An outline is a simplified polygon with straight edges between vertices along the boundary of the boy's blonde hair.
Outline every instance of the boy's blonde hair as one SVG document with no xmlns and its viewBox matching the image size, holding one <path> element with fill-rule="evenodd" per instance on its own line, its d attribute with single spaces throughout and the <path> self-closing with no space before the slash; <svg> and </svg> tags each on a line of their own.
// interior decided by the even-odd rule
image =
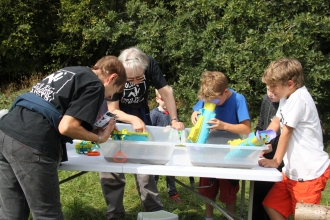
<svg viewBox="0 0 330 220">
<path fill-rule="evenodd" d="M 226 76 L 221 72 L 215 71 L 206 71 L 202 73 L 201 80 L 201 85 L 200 89 L 198 93 L 198 99 L 202 100 L 207 101 L 218 98 L 220 96 L 221 96 L 228 87 L 228 80 Z"/>
<path fill-rule="evenodd" d="M 268 85 L 273 86 L 280 83 L 281 85 L 285 85 L 289 80 L 291 80 L 295 83 L 295 87 L 298 88 L 302 87 L 304 82 L 304 76 L 302 66 L 300 62 L 296 59 L 290 58 L 281 58 L 281 59 L 271 62 L 267 69 L 265 71 L 262 76 L 262 82 L 267 84 Z"/>
<path fill-rule="evenodd" d="M 155 93 L 157 98 L 160 98 L 161 96 L 158 91 L 159 90 L 155 89 Z M 173 93 L 173 90 L 171 86 L 168 86 L 171 92 Z"/>
</svg>

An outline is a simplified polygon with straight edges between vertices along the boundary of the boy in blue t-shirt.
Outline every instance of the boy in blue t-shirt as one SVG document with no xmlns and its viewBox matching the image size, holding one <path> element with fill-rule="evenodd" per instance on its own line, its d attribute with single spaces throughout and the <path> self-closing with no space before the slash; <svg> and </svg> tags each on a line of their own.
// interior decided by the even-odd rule
<svg viewBox="0 0 330 220">
<path fill-rule="evenodd" d="M 170 116 L 167 110 L 166 105 L 162 98 L 157 89 L 155 89 L 156 95 L 156 101 L 159 105 L 153 109 L 150 113 L 151 122 L 153 126 L 163 126 L 161 127 L 171 126 L 171 121 Z M 168 189 L 168 193 L 170 198 L 177 203 L 182 203 L 182 201 L 180 198 L 175 185 L 175 181 L 171 178 L 176 178 L 173 176 L 170 177 L 166 176 L 166 181 Z M 158 183 L 159 177 L 160 176 L 156 175 L 155 176 L 156 185 Z M 170 90 L 173 92 L 172 88 L 169 86 Z"/>
<path fill-rule="evenodd" d="M 231 89 L 228 88 L 228 79 L 223 73 L 214 71 L 205 71 L 201 77 L 201 85 L 198 96 L 199 100 L 193 108 L 194 111 L 191 116 L 191 120 L 194 125 L 197 122 L 200 109 L 204 107 L 204 101 L 208 101 L 216 99 L 220 99 L 215 109 L 216 118 L 211 119 L 208 123 L 211 132 L 215 130 L 223 130 L 234 133 L 247 135 L 251 132 L 249 112 L 245 97 Z M 199 188 L 199 193 L 214 201 L 219 191 L 220 191 L 219 200 L 226 204 L 226 209 L 232 213 L 235 213 L 236 209 L 236 195 L 239 189 L 239 180 L 216 179 L 211 187 L 203 188 Z M 206 220 L 213 220 L 213 206 L 206 203 Z M 210 178 L 206 178 L 200 177 L 199 186 L 210 186 Z"/>
</svg>

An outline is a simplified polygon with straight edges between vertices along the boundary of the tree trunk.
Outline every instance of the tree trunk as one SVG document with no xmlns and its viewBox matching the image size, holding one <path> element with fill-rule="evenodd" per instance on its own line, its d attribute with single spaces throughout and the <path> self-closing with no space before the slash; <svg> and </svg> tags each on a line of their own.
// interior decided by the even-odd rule
<svg viewBox="0 0 330 220">
<path fill-rule="evenodd" d="M 330 207 L 328 206 L 319 205 L 313 204 L 302 203 L 298 203 L 296 204 L 295 215 L 295 220 L 308 220 L 313 219 L 323 220 L 330 219 Z"/>
</svg>

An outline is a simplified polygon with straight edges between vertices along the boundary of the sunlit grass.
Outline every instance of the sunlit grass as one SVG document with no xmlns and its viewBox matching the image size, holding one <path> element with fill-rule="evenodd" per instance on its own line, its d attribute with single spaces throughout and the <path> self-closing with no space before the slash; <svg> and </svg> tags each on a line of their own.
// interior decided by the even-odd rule
<svg viewBox="0 0 330 220">
<path fill-rule="evenodd" d="M 83 220 L 104 220 L 105 218 L 106 205 L 102 195 L 99 179 L 99 174 L 94 172 L 88 172 L 88 173 L 61 185 L 61 200 L 65 217 L 68 220 L 74 220 L 78 219 Z M 165 177 L 161 176 L 158 187 L 165 210 L 177 214 L 180 220 L 199 220 L 204 219 L 205 206 L 203 200 L 194 195 L 190 192 L 177 184 L 177 188 L 183 203 L 179 204 L 174 203 L 168 196 L 165 182 Z M 125 189 L 124 203 L 126 211 L 126 220 L 136 220 L 138 213 L 144 211 L 135 186 L 135 182 L 133 174 L 126 174 L 127 181 Z M 328 185 L 323 193 L 321 204 L 328 206 L 330 203 L 330 187 Z M 248 207 L 249 181 L 246 181 L 245 202 L 244 217 L 247 218 Z M 68 171 L 59 171 L 60 180 L 78 172 Z M 177 177 L 178 180 L 189 186 L 189 177 Z M 215 210 L 215 219 L 223 219 L 221 213 Z M 239 191 L 237 202 L 237 213 L 239 213 L 240 203 L 240 193 Z M 217 204 L 223 207 L 223 205 L 217 200 Z M 195 177 L 195 181 L 198 182 L 198 177 Z"/>
</svg>

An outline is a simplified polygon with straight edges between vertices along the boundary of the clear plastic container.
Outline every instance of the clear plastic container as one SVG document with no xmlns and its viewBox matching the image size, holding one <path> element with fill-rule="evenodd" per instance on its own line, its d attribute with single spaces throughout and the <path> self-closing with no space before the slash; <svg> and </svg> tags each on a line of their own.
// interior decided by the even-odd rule
<svg viewBox="0 0 330 220">
<path fill-rule="evenodd" d="M 168 163 L 173 152 L 175 145 L 179 140 L 178 138 L 177 131 L 172 129 L 169 127 L 147 126 L 146 125 L 147 131 L 150 135 L 148 141 L 115 140 L 109 140 L 104 143 L 100 144 L 101 150 L 104 157 L 108 162 L 129 163 L 156 164 L 162 165 Z M 118 130 L 126 129 L 130 132 L 135 132 L 131 124 L 127 124 L 117 123 Z"/>
<path fill-rule="evenodd" d="M 268 147 L 264 145 L 262 146 L 232 146 L 228 144 L 229 140 L 239 139 L 241 137 L 237 134 L 234 134 L 229 132 L 221 131 L 217 131 L 210 133 L 207 144 L 186 143 L 186 148 L 187 148 L 191 163 L 195 166 L 223 167 L 238 168 L 251 168 L 257 165 L 258 160 L 260 155 L 262 151 L 268 149 Z"/>
</svg>

